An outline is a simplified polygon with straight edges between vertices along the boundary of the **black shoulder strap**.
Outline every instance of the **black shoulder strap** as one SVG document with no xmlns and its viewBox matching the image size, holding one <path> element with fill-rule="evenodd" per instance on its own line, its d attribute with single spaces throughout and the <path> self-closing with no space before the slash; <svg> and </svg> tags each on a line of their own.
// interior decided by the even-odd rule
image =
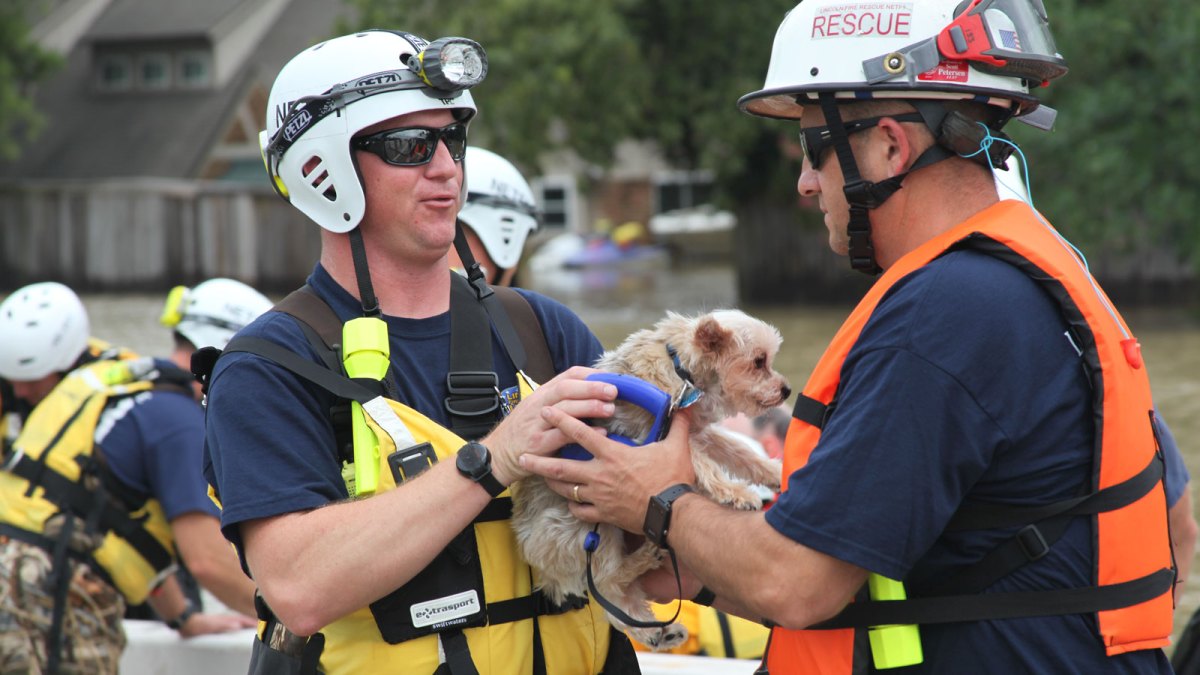
<svg viewBox="0 0 1200 675">
<path fill-rule="evenodd" d="M 451 276 L 450 314 L 451 320 L 451 345 L 449 369 L 446 378 L 447 395 L 444 400 L 444 409 L 448 414 L 451 430 L 464 439 L 476 439 L 485 435 L 499 419 L 500 411 L 498 379 L 492 359 L 491 332 L 488 313 L 468 282 L 457 273 L 448 272 Z"/>
</svg>

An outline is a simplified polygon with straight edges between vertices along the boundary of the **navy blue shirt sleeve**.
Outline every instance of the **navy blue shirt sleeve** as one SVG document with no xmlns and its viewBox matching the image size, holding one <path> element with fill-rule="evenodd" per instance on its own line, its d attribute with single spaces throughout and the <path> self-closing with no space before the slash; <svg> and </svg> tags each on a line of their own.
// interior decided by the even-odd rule
<svg viewBox="0 0 1200 675">
<path fill-rule="evenodd" d="M 208 496 L 206 483 L 202 471 L 204 432 L 204 412 L 192 397 L 171 391 L 153 391 L 118 400 L 102 416 L 97 432 L 97 442 L 114 476 L 122 483 L 137 493 L 155 498 L 161 503 L 168 520 L 193 511 L 217 517 L 218 511 Z"/>
<path fill-rule="evenodd" d="M 1166 496 L 1168 505 L 1173 507 L 1182 496 L 1190 480 L 1190 476 L 1174 435 L 1165 421 L 1160 417 L 1159 431 L 1161 435 L 1159 439 L 1163 453 L 1165 466 L 1164 483 Z"/>
</svg>

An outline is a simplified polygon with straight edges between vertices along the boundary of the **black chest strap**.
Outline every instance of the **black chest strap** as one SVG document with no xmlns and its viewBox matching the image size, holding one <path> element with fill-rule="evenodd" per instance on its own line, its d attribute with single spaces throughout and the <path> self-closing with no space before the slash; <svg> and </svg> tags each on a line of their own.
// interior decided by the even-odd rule
<svg viewBox="0 0 1200 675">
<path fill-rule="evenodd" d="M 1174 588 L 1175 570 L 1164 568 L 1128 582 L 1101 586 L 1039 591 L 984 593 L 991 585 L 1024 565 L 1044 557 L 1052 544 L 1063 535 L 1071 518 L 1116 510 L 1139 500 L 1162 480 L 1163 459 L 1157 454 L 1142 471 L 1125 481 L 1088 494 L 1050 504 L 1030 507 L 1018 507 L 990 504 L 965 504 L 946 529 L 954 531 L 1023 526 L 1014 536 L 989 552 L 979 561 L 947 579 L 909 590 L 916 596 L 907 600 L 854 602 L 833 618 L 812 627 L 820 629 L 890 625 L 942 623 L 1099 612 L 1131 606 L 1158 597 Z"/>
</svg>

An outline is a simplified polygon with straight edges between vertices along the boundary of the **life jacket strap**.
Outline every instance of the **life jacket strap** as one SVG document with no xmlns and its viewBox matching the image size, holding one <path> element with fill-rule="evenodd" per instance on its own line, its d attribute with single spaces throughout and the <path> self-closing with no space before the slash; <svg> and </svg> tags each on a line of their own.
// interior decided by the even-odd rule
<svg viewBox="0 0 1200 675">
<path fill-rule="evenodd" d="M 1127 582 L 1102 586 L 1040 591 L 1030 591 L 913 598 L 897 601 L 872 601 L 851 603 L 833 618 L 809 628 L 819 630 L 869 626 L 948 623 L 1089 613 L 1113 610 L 1135 605 L 1158 597 L 1174 588 L 1175 571 L 1168 567 Z"/>
<path fill-rule="evenodd" d="M 450 316 L 451 330 L 451 343 L 449 369 L 446 378 L 447 395 L 444 400 L 444 407 L 449 419 L 449 426 L 456 435 L 468 440 L 481 438 L 499 421 L 501 408 L 497 377 L 492 355 L 491 322 L 483 303 L 494 300 L 494 294 L 477 295 L 478 290 L 458 274 L 451 272 Z M 523 349 L 519 357 L 524 360 Z"/>
<path fill-rule="evenodd" d="M 956 531 L 990 529 L 1019 526 L 1061 516 L 1092 515 L 1117 509 L 1133 503 L 1149 492 L 1163 478 L 1164 464 L 1160 455 L 1156 454 L 1144 468 L 1129 479 L 1105 488 L 1077 497 L 1048 504 L 1024 507 L 981 502 L 968 502 L 963 504 L 951 519 L 946 527 L 946 531 Z"/>
<path fill-rule="evenodd" d="M 173 564 L 174 556 L 124 508 L 111 499 L 105 499 L 98 506 L 95 492 L 82 484 L 71 480 L 54 471 L 43 471 L 44 465 L 20 453 L 11 460 L 9 471 L 15 475 L 24 479 L 43 488 L 46 499 L 58 506 L 61 511 L 93 519 L 97 530 L 101 532 L 112 532 L 126 541 L 157 571 L 165 570 Z"/>
<path fill-rule="evenodd" d="M 819 429 L 823 428 L 833 407 L 805 395 L 799 392 L 793 408 L 792 417 Z"/>
</svg>

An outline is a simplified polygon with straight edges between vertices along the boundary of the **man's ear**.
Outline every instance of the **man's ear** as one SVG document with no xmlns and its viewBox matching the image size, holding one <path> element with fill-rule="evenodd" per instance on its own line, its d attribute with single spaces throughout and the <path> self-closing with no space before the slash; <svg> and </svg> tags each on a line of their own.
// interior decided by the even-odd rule
<svg viewBox="0 0 1200 675">
<path fill-rule="evenodd" d="M 877 125 L 880 135 L 886 143 L 885 148 L 888 171 L 888 178 L 893 177 L 906 171 L 919 154 L 906 127 L 891 117 L 884 117 Z"/>
</svg>

